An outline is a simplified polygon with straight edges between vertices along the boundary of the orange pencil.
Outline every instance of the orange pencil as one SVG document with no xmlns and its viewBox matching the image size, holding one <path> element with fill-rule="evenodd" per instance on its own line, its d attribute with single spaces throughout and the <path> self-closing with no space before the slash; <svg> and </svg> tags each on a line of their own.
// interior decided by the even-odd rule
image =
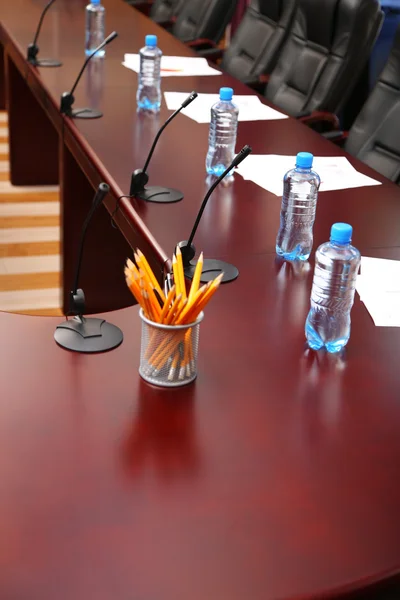
<svg viewBox="0 0 400 600">
<path fill-rule="evenodd" d="M 190 305 L 188 304 L 185 309 L 180 315 L 180 317 L 176 324 L 180 325 L 186 323 L 190 323 L 191 321 L 187 319 L 188 314 L 192 312 L 196 305 L 203 296 L 210 285 L 210 281 L 209 283 L 202 286 L 197 292 L 195 296 Z"/>
<path fill-rule="evenodd" d="M 179 304 L 182 298 L 181 294 L 177 295 L 179 296 L 176 296 L 173 302 L 171 307 L 164 318 L 164 324 L 170 324 Z"/>
<path fill-rule="evenodd" d="M 146 278 L 143 272 L 140 268 L 141 281 L 143 281 L 143 284 L 148 296 L 150 304 L 151 304 L 152 312 L 155 318 L 153 320 L 157 321 L 161 313 L 161 309 L 158 301 L 155 295 L 152 287 L 150 283 Z"/>
<path fill-rule="evenodd" d="M 172 300 L 175 294 L 176 289 L 174 285 L 170 290 L 167 297 L 161 312 L 160 319 L 160 323 L 162 323 L 171 305 Z"/>
<path fill-rule="evenodd" d="M 183 299 L 186 299 L 187 296 L 186 291 L 184 272 L 183 265 L 182 254 L 179 246 L 177 246 L 175 252 L 177 261 L 179 278 L 180 278 L 180 287 Z"/>
<path fill-rule="evenodd" d="M 187 298 L 183 300 L 180 305 L 170 324 L 173 325 L 177 325 L 178 323 L 179 317 L 185 309 L 186 306 L 188 302 L 188 300 Z"/>
<path fill-rule="evenodd" d="M 153 287 L 157 290 L 162 300 L 165 301 L 165 295 L 154 274 L 146 258 L 142 252 L 138 248 L 135 256 L 135 260 L 139 261 L 144 270 L 148 275 Z"/>
<path fill-rule="evenodd" d="M 222 274 L 216 278 L 212 283 L 212 284 L 198 304 L 194 307 L 193 311 L 190 313 L 189 318 L 193 321 L 195 321 L 201 312 L 205 307 L 208 303 L 213 295 L 217 290 L 222 280 L 223 274 Z"/>
<path fill-rule="evenodd" d="M 173 255 L 172 262 L 172 266 L 174 278 L 174 282 L 177 292 L 177 294 L 182 294 L 180 277 L 178 268 L 177 259 L 175 255 Z"/>
<path fill-rule="evenodd" d="M 196 265 L 195 271 L 191 285 L 188 298 L 189 300 L 189 304 L 192 302 L 196 294 L 199 289 L 200 280 L 203 266 L 203 253 L 202 251 Z"/>
<path fill-rule="evenodd" d="M 173 381 L 175 375 L 179 360 L 180 357 L 179 348 L 175 351 L 175 354 L 172 363 L 169 373 L 168 378 L 169 381 Z"/>
</svg>

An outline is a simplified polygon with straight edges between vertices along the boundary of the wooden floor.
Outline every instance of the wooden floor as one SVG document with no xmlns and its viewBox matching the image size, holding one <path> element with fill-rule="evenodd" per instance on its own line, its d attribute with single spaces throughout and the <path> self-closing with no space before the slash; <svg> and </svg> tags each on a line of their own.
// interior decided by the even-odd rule
<svg viewBox="0 0 400 600">
<path fill-rule="evenodd" d="M 9 183 L 8 137 L 7 114 L 0 111 L 0 310 L 41 315 L 61 315 L 60 264 L 60 230 L 59 223 L 60 215 L 59 192 L 58 187 L 14 187 Z"/>
</svg>

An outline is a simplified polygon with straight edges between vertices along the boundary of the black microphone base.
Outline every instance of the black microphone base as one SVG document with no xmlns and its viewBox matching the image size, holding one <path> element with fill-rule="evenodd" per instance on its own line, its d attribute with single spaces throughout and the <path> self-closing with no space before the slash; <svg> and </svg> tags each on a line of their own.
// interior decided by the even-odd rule
<svg viewBox="0 0 400 600">
<path fill-rule="evenodd" d="M 95 119 L 100 118 L 104 115 L 103 114 L 102 112 L 95 109 L 89 108 L 76 108 L 78 109 L 73 109 L 67 112 L 66 115 L 72 118 L 81 119 Z"/>
<path fill-rule="evenodd" d="M 138 198 L 147 202 L 164 203 L 172 203 L 177 202 L 182 200 L 184 196 L 180 191 L 174 189 L 156 186 L 150 186 L 145 188 L 141 191 L 135 193 L 134 195 Z"/>
<path fill-rule="evenodd" d="M 220 260 L 212 259 L 205 259 L 203 263 L 203 268 L 200 279 L 201 283 L 207 283 L 215 278 L 223 272 L 224 274 L 221 282 L 225 283 L 236 280 L 239 275 L 238 269 L 233 265 Z M 191 263 L 186 267 L 184 267 L 184 274 L 188 279 L 192 279 L 194 275 L 197 263 Z"/>
<path fill-rule="evenodd" d="M 62 66 L 62 62 L 58 60 L 54 59 L 38 59 L 33 61 L 29 61 L 31 65 L 38 67 L 51 68 L 60 67 Z"/>
<path fill-rule="evenodd" d="M 119 346 L 123 340 L 123 333 L 118 327 L 102 319 L 94 318 L 88 318 L 81 316 L 76 316 L 57 325 L 54 335 L 54 339 L 59 346 L 71 351 L 81 353 L 102 353 L 113 349 Z"/>
</svg>

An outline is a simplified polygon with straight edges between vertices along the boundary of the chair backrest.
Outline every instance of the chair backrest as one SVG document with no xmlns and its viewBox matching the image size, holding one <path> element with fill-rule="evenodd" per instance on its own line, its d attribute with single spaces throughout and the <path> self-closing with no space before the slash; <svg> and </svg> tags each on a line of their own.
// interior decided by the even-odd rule
<svg viewBox="0 0 400 600">
<path fill-rule="evenodd" d="M 222 69 L 240 79 L 247 79 L 252 76 L 256 77 L 261 74 L 270 73 L 275 65 L 280 51 L 288 33 L 293 17 L 296 4 L 296 0 L 252 0 L 225 54 L 221 64 Z"/>
<path fill-rule="evenodd" d="M 336 112 L 341 108 L 354 86 L 370 54 L 383 22 L 383 14 L 378 0 L 297 0 L 297 6 L 289 35 L 267 86 L 266 95 L 272 102 L 294 116 L 317 110 Z"/>
<path fill-rule="evenodd" d="M 346 150 L 391 180 L 400 183 L 400 25 L 397 30 L 393 46 L 385 67 L 368 99 L 350 130 L 346 145 Z"/>
<path fill-rule="evenodd" d="M 150 11 L 150 15 L 151 19 L 155 21 L 160 23 L 169 21 L 178 15 L 184 4 L 186 0 L 155 0 Z"/>
<path fill-rule="evenodd" d="M 184 6 L 180 12 L 172 30 L 173 35 L 184 42 L 205 38 L 211 40 L 216 43 L 220 41 L 228 24 L 231 20 L 237 4 L 237 0 L 185 0 Z"/>
</svg>

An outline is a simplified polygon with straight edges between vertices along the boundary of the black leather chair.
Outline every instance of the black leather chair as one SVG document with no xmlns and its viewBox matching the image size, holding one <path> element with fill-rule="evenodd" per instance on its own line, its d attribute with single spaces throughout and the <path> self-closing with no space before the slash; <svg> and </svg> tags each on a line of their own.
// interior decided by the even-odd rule
<svg viewBox="0 0 400 600">
<path fill-rule="evenodd" d="M 393 46 L 388 61 L 368 99 L 350 130 L 345 146 L 346 150 L 394 182 L 400 184 L 400 25 L 397 30 Z"/>
<path fill-rule="evenodd" d="M 265 94 L 271 102 L 293 116 L 299 116 L 322 110 L 335 113 L 339 111 L 350 93 L 370 54 L 381 27 L 383 19 L 383 13 L 378 0 L 297 0 L 297 6 L 290 32 L 281 52 L 276 66 L 269 79 Z"/>
<path fill-rule="evenodd" d="M 207 39 L 217 44 L 221 39 L 227 26 L 231 20 L 237 4 L 237 0 L 184 0 L 184 5 L 171 29 L 171 33 L 183 42 L 189 42 L 196 40 Z"/>
<path fill-rule="evenodd" d="M 245 82 L 262 74 L 271 73 L 276 63 L 280 51 L 288 33 L 293 17 L 296 4 L 296 0 L 252 0 L 228 48 L 224 54 L 220 66 L 225 71 Z"/>
</svg>

